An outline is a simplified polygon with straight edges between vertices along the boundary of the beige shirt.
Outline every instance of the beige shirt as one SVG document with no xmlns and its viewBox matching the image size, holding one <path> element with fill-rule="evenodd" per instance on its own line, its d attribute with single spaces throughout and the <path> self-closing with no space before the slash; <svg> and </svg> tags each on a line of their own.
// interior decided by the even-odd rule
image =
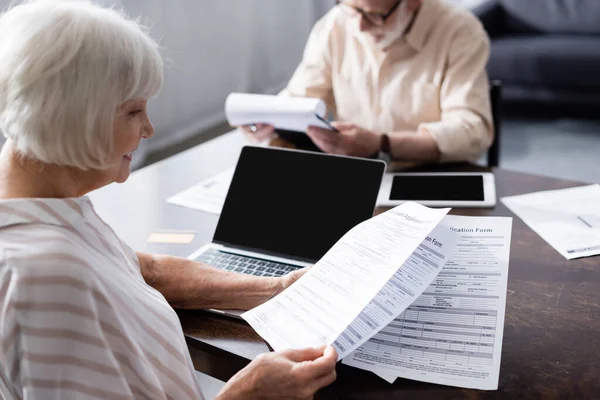
<svg viewBox="0 0 600 400">
<path fill-rule="evenodd" d="M 358 31 L 358 19 L 350 17 L 336 6 L 316 24 L 308 40 L 302 61 L 282 94 L 322 98 L 337 119 L 354 123 L 379 133 L 405 131 L 429 131 L 437 143 L 442 156 L 442 161 L 476 160 L 492 144 L 493 134 L 488 80 L 485 69 L 489 54 L 489 40 L 479 21 L 469 12 L 438 0 L 425 0 L 409 31 L 385 52 L 375 46 L 367 35 Z"/>
<path fill-rule="evenodd" d="M 172 399 L 202 399 L 178 316 L 159 292 L 147 285 L 142 276 L 137 256 L 96 214 L 89 200 L 85 197 L 76 199 L 17 199 L 0 201 L 0 399 L 118 399 L 122 400 L 139 399 L 167 400 Z"/>
</svg>

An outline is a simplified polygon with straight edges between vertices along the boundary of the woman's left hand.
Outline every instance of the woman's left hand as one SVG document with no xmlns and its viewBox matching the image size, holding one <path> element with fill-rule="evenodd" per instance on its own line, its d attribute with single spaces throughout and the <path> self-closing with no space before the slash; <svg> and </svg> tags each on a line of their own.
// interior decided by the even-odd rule
<svg viewBox="0 0 600 400">
<path fill-rule="evenodd" d="M 279 278 L 280 282 L 280 288 L 270 297 L 272 298 L 276 296 L 282 292 L 303 276 L 311 267 L 305 267 L 291 272 L 286 275 Z"/>
</svg>

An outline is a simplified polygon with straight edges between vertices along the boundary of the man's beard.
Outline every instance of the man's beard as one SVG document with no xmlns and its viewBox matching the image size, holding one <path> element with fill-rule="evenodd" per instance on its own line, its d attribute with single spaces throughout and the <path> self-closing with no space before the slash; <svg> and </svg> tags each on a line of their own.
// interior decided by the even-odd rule
<svg viewBox="0 0 600 400">
<path fill-rule="evenodd" d="M 394 42 L 402 37 L 406 32 L 411 22 L 413 17 L 413 13 L 408 13 L 405 6 L 407 3 L 405 0 L 399 8 L 396 13 L 394 24 L 392 30 L 386 30 L 383 34 L 383 38 L 378 41 L 374 41 L 375 45 L 382 50 L 387 50 Z"/>
</svg>

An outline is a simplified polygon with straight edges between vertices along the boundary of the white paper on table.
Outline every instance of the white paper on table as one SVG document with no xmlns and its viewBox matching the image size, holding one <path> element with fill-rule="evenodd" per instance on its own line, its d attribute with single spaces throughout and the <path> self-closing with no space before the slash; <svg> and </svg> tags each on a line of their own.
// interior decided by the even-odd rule
<svg viewBox="0 0 600 400">
<path fill-rule="evenodd" d="M 293 97 L 237 93 L 232 93 L 226 98 L 225 111 L 228 123 L 233 126 L 237 126 L 261 123 L 268 123 L 276 128 L 293 131 L 305 132 L 309 126 L 315 126 L 325 129 L 331 129 L 326 123 L 321 120 L 326 118 L 327 111 L 325 102 L 317 98 Z"/>
<path fill-rule="evenodd" d="M 359 224 L 342 237 L 305 275 L 284 292 L 267 302 L 243 314 L 243 318 L 276 350 L 311 347 L 333 344 L 341 358 L 385 325 L 375 320 L 371 328 L 375 332 L 358 332 L 363 339 L 355 339 L 353 344 L 349 344 L 347 337 L 341 338 L 342 333 L 349 334 L 346 330 L 404 264 L 450 209 L 430 209 L 412 202 L 408 202 Z M 412 275 L 413 270 L 406 270 L 402 284 L 405 288 L 399 299 L 405 302 L 407 293 L 419 293 L 419 285 L 429 286 L 425 276 L 420 279 Z M 382 312 L 372 318 L 382 320 L 389 316 Z"/>
<path fill-rule="evenodd" d="M 344 364 L 371 371 L 387 380 L 392 375 L 408 379 L 453 386 L 486 390 L 495 390 L 498 386 L 505 312 L 512 218 L 502 217 L 469 217 L 447 216 L 443 220 L 452 227 L 459 240 L 454 252 L 430 287 L 402 314 L 344 360 Z"/>
<path fill-rule="evenodd" d="M 378 376 L 386 381 L 391 384 L 393 384 L 398 377 L 393 375 L 389 375 L 378 373 L 374 373 Z"/>
<path fill-rule="evenodd" d="M 205 180 L 168 198 L 167 203 L 219 215 L 222 210 L 234 172 L 235 168 L 232 167 Z"/>
<path fill-rule="evenodd" d="M 600 254 L 600 185 L 595 184 L 567 189 L 539 192 L 523 195 L 501 198 L 502 202 L 534 231 L 568 260 Z"/>
</svg>

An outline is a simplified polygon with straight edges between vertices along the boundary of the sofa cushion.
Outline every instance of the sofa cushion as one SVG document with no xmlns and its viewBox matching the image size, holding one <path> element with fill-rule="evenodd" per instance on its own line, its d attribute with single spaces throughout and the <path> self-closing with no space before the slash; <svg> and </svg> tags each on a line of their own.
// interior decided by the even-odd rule
<svg viewBox="0 0 600 400">
<path fill-rule="evenodd" d="M 492 41 L 490 61 L 488 65 L 489 76 L 493 79 L 500 79 L 509 83 L 563 87 L 600 88 L 600 40 L 594 36 L 554 35 L 538 35 L 534 36 L 509 36 Z"/>
<path fill-rule="evenodd" d="M 517 20 L 522 21 L 524 25 L 528 25 L 537 30 L 548 33 L 589 33 L 600 34 L 600 0 L 501 0 L 502 5 L 506 12 Z"/>
<path fill-rule="evenodd" d="M 504 27 L 504 34 L 539 34 L 546 33 L 537 26 L 528 22 L 528 21 L 513 13 L 505 12 L 503 19 Z"/>
</svg>

